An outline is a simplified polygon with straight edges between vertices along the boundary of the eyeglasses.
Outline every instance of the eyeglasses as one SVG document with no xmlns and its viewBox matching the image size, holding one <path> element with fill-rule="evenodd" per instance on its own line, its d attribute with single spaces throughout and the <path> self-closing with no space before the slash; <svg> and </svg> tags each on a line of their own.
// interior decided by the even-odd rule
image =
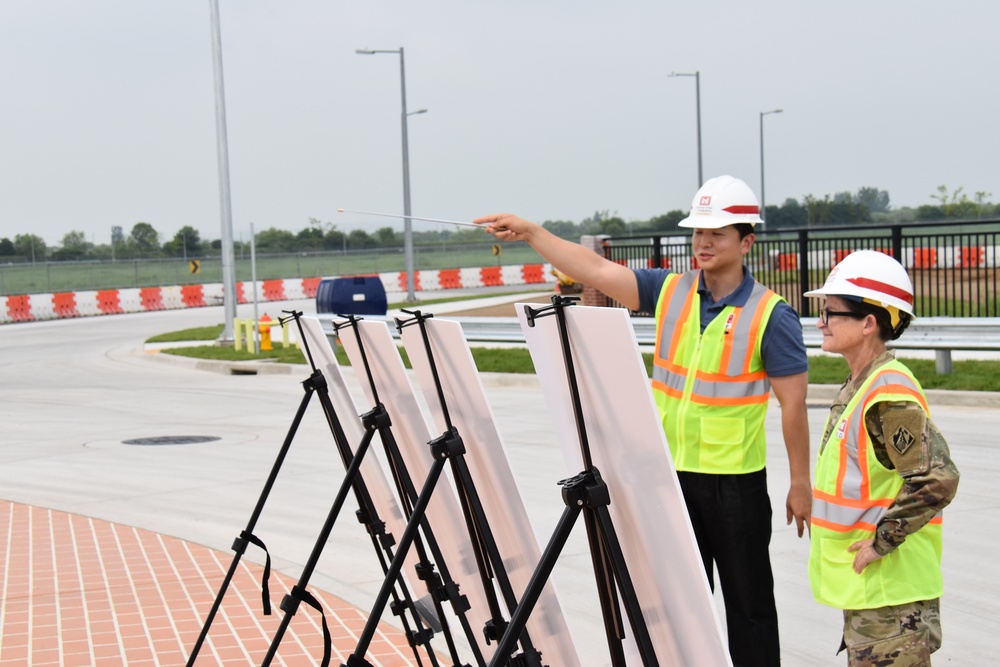
<svg viewBox="0 0 1000 667">
<path fill-rule="evenodd" d="M 843 317 L 849 317 L 853 319 L 862 319 L 867 316 L 865 314 L 848 311 L 833 311 L 823 307 L 820 312 L 820 320 L 824 325 L 828 325 L 830 317 L 840 316 Z"/>
</svg>

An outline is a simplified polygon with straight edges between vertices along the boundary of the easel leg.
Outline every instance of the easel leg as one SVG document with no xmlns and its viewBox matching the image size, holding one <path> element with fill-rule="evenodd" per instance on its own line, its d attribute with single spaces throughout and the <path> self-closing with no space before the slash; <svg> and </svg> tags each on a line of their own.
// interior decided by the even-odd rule
<svg viewBox="0 0 1000 667">
<path fill-rule="evenodd" d="M 243 532 L 234 542 L 233 547 L 235 554 L 215 600 L 187 662 L 187 667 L 193 667 L 219 609 L 244 552 L 248 542 L 260 542 L 252 534 L 286 456 L 315 390 L 316 375 L 318 371 L 302 384 L 305 392 L 294 418 L 249 520 Z M 267 587 L 267 578 L 266 573 L 262 589 L 263 603 L 266 615 L 270 613 L 270 604 Z"/>
<path fill-rule="evenodd" d="M 491 609 L 491 618 L 485 629 L 487 641 L 499 641 L 508 624 L 503 615 L 494 588 L 494 576 L 503 598 L 508 614 L 512 614 L 518 605 L 518 601 L 489 523 L 466 460 L 462 454 L 452 460 L 454 478 L 460 490 L 460 497 L 478 561 L 484 588 L 487 592 Z M 538 653 L 531 642 L 529 633 L 525 629 L 519 636 L 524 656 L 534 654 L 534 660 L 538 660 Z"/>
<path fill-rule="evenodd" d="M 320 556 L 348 494 L 354 485 L 362 462 L 371 442 L 371 435 L 367 434 L 359 447 L 358 451 L 352 460 L 334 502 L 330 512 L 301 575 L 297 585 L 293 589 L 292 594 L 286 596 L 280 607 L 286 612 L 264 659 L 262 667 L 270 665 L 291 619 L 297 609 L 299 603 L 305 596 L 303 595 Z M 329 665 L 329 655 L 330 639 L 324 620 L 325 646 L 323 665 Z"/>
<path fill-rule="evenodd" d="M 581 506 L 567 505 L 543 554 L 499 643 L 493 658 L 488 667 L 501 667 L 509 662 L 518 640 L 542 592 L 582 510 Z"/>
<path fill-rule="evenodd" d="M 419 579 L 425 583 L 450 655 L 455 665 L 461 664 L 450 626 L 444 611 L 444 602 L 450 602 L 466 636 L 474 646 L 471 626 L 464 615 L 470 608 L 466 597 L 460 594 L 459 587 L 452 579 L 442 552 L 427 519 L 423 516 L 420 520 L 420 531 L 414 536 L 413 547 L 417 554 L 418 562 L 415 567 Z M 419 497 L 393 435 L 386 415 L 385 420 L 381 422 L 380 433 L 393 479 L 404 514 L 409 522 L 414 513 L 414 507 Z M 446 442 L 434 446 L 439 447 L 442 452 L 447 454 L 449 447 Z M 384 413 L 384 407 L 380 404 L 376 409 Z M 440 572 L 435 572 L 435 563 L 439 566 Z M 428 558 L 428 550 L 433 559 Z"/>
<path fill-rule="evenodd" d="M 644 667 L 658 667 L 658 662 L 654 652 L 635 592 L 608 509 L 610 502 L 609 490 L 595 467 L 570 479 L 559 482 L 563 487 L 562 495 L 566 508 L 499 645 L 488 667 L 501 667 L 518 659 L 511 657 L 518 636 L 525 626 L 580 513 L 584 513 L 601 603 L 612 664 L 616 667 L 627 667 L 622 642 L 624 635 L 617 603 L 616 583 L 625 601 L 631 627 L 636 636 Z"/>
<path fill-rule="evenodd" d="M 608 645 L 613 665 L 626 665 L 622 641 L 625 635 L 611 561 L 603 535 L 602 529 L 594 512 L 586 511 L 583 516 L 586 529 L 596 583 Z"/>
<path fill-rule="evenodd" d="M 444 458 L 435 460 L 431 467 L 424 485 L 413 508 L 413 512 L 400 539 L 396 554 L 392 561 L 355 650 L 346 663 L 347 667 L 367 664 L 364 658 L 374 637 L 382 613 L 388 602 L 392 587 L 398 578 L 408 551 L 414 540 L 422 522 L 433 491 L 443 471 L 446 462 Z"/>
<path fill-rule="evenodd" d="M 594 508 L 597 526 L 600 531 L 606 559 L 622 596 L 633 633 L 643 660 L 643 664 L 647 666 L 658 665 L 655 653 L 635 590 L 607 505 Z M 617 624 L 621 628 L 620 611 L 617 610 L 617 600 L 615 600 Z"/>
<path fill-rule="evenodd" d="M 419 612 L 403 577 L 399 577 L 399 592 L 393 589 L 389 606 L 391 612 L 399 618 L 408 642 L 413 651 L 418 667 L 423 663 L 418 649 L 422 647 L 426 653 L 431 667 L 438 667 L 439 663 L 433 648 L 430 643 L 435 633 L 434 627 L 425 627 L 425 621 Z M 372 541 L 383 576 L 388 572 L 390 562 L 394 557 L 395 537 L 386 531 L 386 523 L 362 508 L 356 514 L 360 523 L 364 525 Z M 388 448 L 388 442 L 394 443 L 390 430 L 391 422 L 383 406 L 379 405 L 361 416 L 363 426 L 367 433 L 378 434 L 384 446 Z M 405 516 L 409 519 L 410 513 L 409 498 L 400 497 Z M 415 540 L 415 546 L 421 558 L 421 563 L 426 561 L 418 536 Z M 393 461 L 390 465 L 397 490 L 400 488 L 398 478 Z M 407 614 L 412 615 L 413 629 Z M 445 629 L 447 623 L 442 623 L 440 628 Z M 442 615 L 438 612 L 439 620 Z"/>
</svg>

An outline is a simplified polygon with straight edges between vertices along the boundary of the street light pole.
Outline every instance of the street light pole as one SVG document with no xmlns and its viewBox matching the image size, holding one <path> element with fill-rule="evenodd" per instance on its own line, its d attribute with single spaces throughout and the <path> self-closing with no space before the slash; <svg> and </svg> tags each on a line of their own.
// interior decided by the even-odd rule
<svg viewBox="0 0 1000 667">
<path fill-rule="evenodd" d="M 694 76 L 696 83 L 696 111 L 697 133 L 698 176 L 698 185 L 699 189 L 704 182 L 703 178 L 702 159 L 701 119 L 700 104 L 700 70 L 693 73 L 681 73 L 671 72 L 669 77 L 683 77 Z"/>
<path fill-rule="evenodd" d="M 408 139 L 408 116 L 427 112 L 426 108 L 412 113 L 407 113 L 405 71 L 404 47 L 394 50 L 382 50 L 356 49 L 357 54 L 367 55 L 385 53 L 399 55 L 400 64 L 401 102 L 402 108 L 401 117 L 402 157 L 403 183 L 404 225 L 404 251 L 407 280 L 407 291 L 406 302 L 411 303 L 416 301 L 414 278 L 414 257 L 411 214 L 409 164 Z"/>
<path fill-rule="evenodd" d="M 234 341 L 233 323 L 236 315 L 235 270 L 233 243 L 228 151 L 222 60 L 221 35 L 218 0 L 209 0 L 210 14 L 215 96 L 217 150 L 221 220 L 221 254 L 224 314 L 223 331 L 220 337 L 221 341 Z"/>
<path fill-rule="evenodd" d="M 761 188 L 760 215 L 761 219 L 765 221 L 765 225 L 761 227 L 766 227 L 765 181 L 764 172 L 764 122 L 763 120 L 766 115 L 782 113 L 782 109 L 775 109 L 770 111 L 760 112 L 760 168 Z"/>
</svg>

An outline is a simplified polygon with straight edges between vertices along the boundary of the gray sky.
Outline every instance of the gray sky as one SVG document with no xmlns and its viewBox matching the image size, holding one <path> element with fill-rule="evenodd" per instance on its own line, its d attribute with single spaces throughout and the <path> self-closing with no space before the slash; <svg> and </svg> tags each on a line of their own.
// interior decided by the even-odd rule
<svg viewBox="0 0 1000 667">
<path fill-rule="evenodd" d="M 939 184 L 1000 200 L 1000 38 L 1000 3 L 991 0 L 945 3 L 924 0 L 748 3 L 731 0 L 679 4 L 662 0 L 508 0 L 493 3 L 456 0 L 220 0 L 234 237 L 249 240 L 249 227 L 300 230 L 313 217 L 347 228 L 396 225 L 398 221 L 338 215 L 337 208 L 402 213 L 399 56 L 356 54 L 355 48 L 405 49 L 408 109 L 430 111 L 409 118 L 412 215 L 455 220 L 508 210 L 535 220 L 580 220 L 602 209 L 635 221 L 689 206 L 697 186 L 695 78 L 667 78 L 671 72 L 701 72 L 702 148 L 705 179 L 725 172 L 744 179 L 760 195 L 760 111 L 784 110 L 764 118 L 767 202 L 873 187 L 889 191 L 893 207 L 930 203 Z M 205 239 L 221 237 L 209 0 L 1 0 L 0 22 L 0 237 L 31 232 L 56 245 L 68 231 L 82 230 L 91 241 L 108 243 L 112 226 L 150 222 L 166 241 L 183 225 L 192 225 Z M 414 229 L 443 228 L 417 222 Z"/>
</svg>

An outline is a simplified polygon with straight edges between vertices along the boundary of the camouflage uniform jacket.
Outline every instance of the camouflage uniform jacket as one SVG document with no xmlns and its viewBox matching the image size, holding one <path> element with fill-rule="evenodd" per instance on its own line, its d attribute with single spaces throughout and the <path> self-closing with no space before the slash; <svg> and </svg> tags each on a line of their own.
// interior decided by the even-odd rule
<svg viewBox="0 0 1000 667">
<path fill-rule="evenodd" d="M 950 457 L 948 445 L 939 430 L 917 402 L 878 402 L 865 414 L 865 424 L 878 461 L 888 470 L 896 470 L 904 479 L 903 486 L 877 527 L 874 548 L 877 553 L 883 556 L 896 548 L 911 534 L 923 527 L 954 498 L 959 483 L 959 471 Z M 855 378 L 848 377 L 834 402 L 821 443 L 824 448 L 832 430 L 838 422 L 848 403 L 873 371 L 895 358 L 894 351 L 886 350 Z M 905 443 L 911 433 L 915 436 L 919 433 L 919 447 L 911 446 L 907 447 Z"/>
</svg>

